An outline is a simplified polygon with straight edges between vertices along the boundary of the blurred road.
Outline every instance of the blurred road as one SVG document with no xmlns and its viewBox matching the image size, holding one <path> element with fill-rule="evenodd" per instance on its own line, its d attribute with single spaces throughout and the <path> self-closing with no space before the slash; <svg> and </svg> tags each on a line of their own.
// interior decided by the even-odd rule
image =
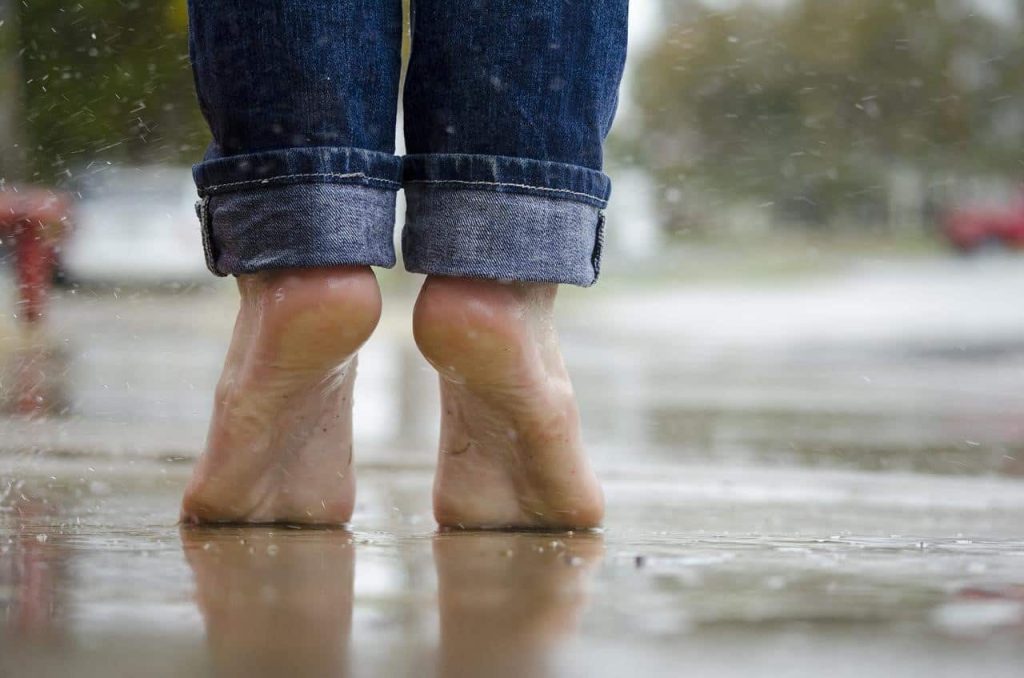
<svg viewBox="0 0 1024 678">
<path fill-rule="evenodd" d="M 581 401 L 587 439 L 605 483 L 609 507 L 608 528 L 600 535 L 435 535 L 428 504 L 437 419 L 434 377 L 409 339 L 410 296 L 388 290 L 385 321 L 362 355 L 356 405 L 359 493 L 353 533 L 257 529 L 178 532 L 176 509 L 192 458 L 200 452 L 214 384 L 234 314 L 231 285 L 170 295 L 128 290 L 75 290 L 55 298 L 48 337 L 29 346 L 2 332 L 8 397 L 11 373 L 40 347 L 32 368 L 48 375 L 49 416 L 0 418 L 0 673 L 107 675 L 112 661 L 129 673 L 273 675 L 283 665 L 313 674 L 400 675 L 620 675 L 627 670 L 675 677 L 682 668 L 706 676 L 777 675 L 1016 675 L 1024 658 L 1024 543 L 1020 529 L 1024 497 L 1024 259 L 985 260 L 875 263 L 832 275 L 782 281 L 646 290 L 623 284 L 564 294 L 561 331 Z"/>
<path fill-rule="evenodd" d="M 833 275 L 780 281 L 687 286 L 666 290 L 610 285 L 611 290 L 569 291 L 562 305 L 561 327 L 567 358 L 573 372 L 591 445 L 600 463 L 618 464 L 621 448 L 633 449 L 630 461 L 829 466 L 953 473 L 1016 472 L 1024 431 L 1024 258 L 874 263 Z M 50 321 L 46 370 L 54 382 L 56 418 L 45 422 L 0 421 L 1 445 L 12 451 L 42 448 L 194 456 L 201 447 L 213 389 L 233 319 L 234 291 L 227 285 L 179 294 L 158 294 L 128 290 L 75 290 L 57 296 Z M 398 448 L 424 462 L 432 457 L 437 411 L 434 376 L 412 345 L 409 327 L 411 296 L 390 293 L 380 329 L 364 351 L 357 388 L 357 437 L 365 455 L 391 454 Z M 8 364 L 20 360 L 8 331 Z"/>
<path fill-rule="evenodd" d="M 761 284 L 752 281 L 656 290 L 596 300 L 602 311 L 596 332 L 633 339 L 667 342 L 678 348 L 706 353 L 739 350 L 761 353 L 791 353 L 837 349 L 865 351 L 920 350 L 927 351 L 986 351 L 1024 347 L 1024 256 L 1009 255 L 973 258 L 870 262 L 830 275 Z"/>
</svg>

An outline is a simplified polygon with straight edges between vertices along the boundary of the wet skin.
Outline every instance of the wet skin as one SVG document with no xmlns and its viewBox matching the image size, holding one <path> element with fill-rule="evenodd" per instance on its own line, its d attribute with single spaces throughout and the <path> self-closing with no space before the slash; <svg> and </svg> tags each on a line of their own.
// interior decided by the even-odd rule
<svg viewBox="0 0 1024 678">
<path fill-rule="evenodd" d="M 601 488 L 585 454 L 575 395 L 559 349 L 554 323 L 555 284 L 504 284 L 491 281 L 430 277 L 424 283 L 414 311 L 414 335 L 421 352 L 439 373 L 442 415 L 438 465 L 434 488 L 434 515 L 440 525 L 471 528 L 588 528 L 601 524 L 604 506 Z"/>
<path fill-rule="evenodd" d="M 369 268 L 344 267 L 327 271 L 288 272 L 239 277 L 240 309 L 217 392 L 206 448 L 195 469 L 182 504 L 182 521 L 196 523 L 275 523 L 342 525 L 351 518 L 355 493 L 351 414 L 357 350 L 369 337 L 380 318 L 381 300 L 376 280 Z"/>
<path fill-rule="evenodd" d="M 355 490 L 352 444 L 352 397 L 357 351 L 374 330 L 381 314 L 381 297 L 373 272 L 364 266 L 239 276 L 240 309 L 216 397 L 206 448 L 183 498 L 182 520 L 191 523 L 282 523 L 304 525 L 343 525 L 351 519 Z M 442 408 L 439 460 L 434 490 L 434 517 L 446 527 L 564 529 L 597 527 L 603 516 L 603 495 L 583 448 L 579 417 L 572 386 L 560 354 L 554 323 L 555 285 L 427 277 L 414 310 L 413 333 L 422 354 L 439 372 Z"/>
</svg>

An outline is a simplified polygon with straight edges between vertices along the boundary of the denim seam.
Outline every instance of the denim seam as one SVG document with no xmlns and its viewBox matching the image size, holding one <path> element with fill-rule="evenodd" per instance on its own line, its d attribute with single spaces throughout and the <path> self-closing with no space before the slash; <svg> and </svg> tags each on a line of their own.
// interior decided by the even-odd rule
<svg viewBox="0 0 1024 678">
<path fill-rule="evenodd" d="M 391 187 L 400 188 L 401 184 L 390 180 L 368 176 L 362 172 L 341 174 L 335 173 L 310 173 L 283 175 L 260 179 L 232 182 L 207 186 L 201 189 L 206 192 L 229 188 L 250 185 L 263 185 L 287 179 L 306 178 L 361 179 L 370 182 L 379 182 Z"/>
<path fill-rule="evenodd" d="M 210 197 L 206 196 L 196 203 L 197 212 L 199 214 L 204 255 L 207 267 L 210 272 L 217 276 L 222 277 L 226 275 L 217 268 L 216 262 L 217 256 L 215 250 L 215 246 L 212 231 L 212 224 L 210 210 Z"/>
<path fill-rule="evenodd" d="M 473 185 L 518 188 L 541 191 L 563 193 L 587 198 L 595 200 L 603 204 L 607 202 L 605 199 L 591 194 L 564 189 L 544 187 L 523 184 L 500 182 L 453 180 L 446 179 L 444 180 L 406 180 L 404 184 L 440 184 Z"/>
</svg>

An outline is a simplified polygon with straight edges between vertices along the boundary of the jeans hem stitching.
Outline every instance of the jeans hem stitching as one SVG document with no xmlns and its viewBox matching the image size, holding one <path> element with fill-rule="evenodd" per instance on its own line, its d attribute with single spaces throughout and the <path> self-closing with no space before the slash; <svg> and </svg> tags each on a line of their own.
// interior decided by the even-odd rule
<svg viewBox="0 0 1024 678">
<path fill-rule="evenodd" d="M 564 189 L 553 188 L 514 183 L 500 182 L 475 181 L 455 180 L 406 180 L 404 184 L 443 184 L 466 185 L 474 185 L 504 187 L 528 189 L 532 190 L 563 193 L 587 198 L 595 200 L 605 204 L 606 200 L 596 195 Z"/>
<path fill-rule="evenodd" d="M 203 188 L 204 193 L 227 188 L 249 185 L 264 185 L 287 179 L 308 178 L 358 179 L 370 182 L 379 182 L 391 187 L 400 187 L 399 183 L 390 180 L 372 177 L 360 172 L 361 173 L 307 173 L 283 175 L 261 179 L 240 181 L 211 185 Z"/>
</svg>

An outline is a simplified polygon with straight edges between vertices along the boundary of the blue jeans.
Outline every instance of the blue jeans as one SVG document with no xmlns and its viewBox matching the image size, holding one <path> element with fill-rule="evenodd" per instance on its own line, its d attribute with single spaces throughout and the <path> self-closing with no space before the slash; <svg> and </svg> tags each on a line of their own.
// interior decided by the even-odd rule
<svg viewBox="0 0 1024 678">
<path fill-rule="evenodd" d="M 396 191 L 405 189 L 407 209 L 402 239 L 403 259 L 409 271 L 436 275 L 591 285 L 598 277 L 605 207 L 611 187 L 602 170 L 602 144 L 613 119 L 625 56 L 628 0 L 413 0 L 412 47 L 404 92 L 404 129 L 408 156 L 394 156 L 396 112 L 401 68 L 402 0 L 189 0 L 190 52 L 200 106 L 214 136 L 203 160 L 194 169 L 208 266 L 219 275 L 250 273 L 269 269 L 345 265 L 394 266 L 393 234 Z"/>
</svg>

